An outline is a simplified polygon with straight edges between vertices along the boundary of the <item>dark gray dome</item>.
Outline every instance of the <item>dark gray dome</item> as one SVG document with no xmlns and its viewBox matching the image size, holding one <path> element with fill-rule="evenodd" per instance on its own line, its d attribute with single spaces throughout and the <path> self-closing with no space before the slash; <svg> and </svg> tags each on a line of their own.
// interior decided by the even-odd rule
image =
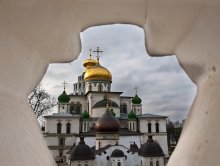
<svg viewBox="0 0 220 166">
<path fill-rule="evenodd" d="M 116 149 L 112 152 L 112 153 L 110 157 L 125 157 L 125 156 L 122 150 Z"/>
<path fill-rule="evenodd" d="M 95 158 L 95 156 L 93 152 L 89 146 L 85 144 L 84 139 L 85 138 L 80 138 L 80 141 L 78 145 L 74 147 L 71 153 L 70 158 L 71 161 L 76 160 L 94 160 Z"/>
<path fill-rule="evenodd" d="M 139 149 L 136 143 L 135 142 L 132 144 L 130 144 L 130 148 L 129 151 L 132 152 L 138 152 L 139 150 Z"/>
<path fill-rule="evenodd" d="M 147 142 L 144 143 L 140 148 L 138 153 L 140 156 L 147 157 L 162 157 L 166 155 L 164 154 L 162 149 L 159 144 L 152 139 L 152 136 L 149 136 Z"/>
</svg>

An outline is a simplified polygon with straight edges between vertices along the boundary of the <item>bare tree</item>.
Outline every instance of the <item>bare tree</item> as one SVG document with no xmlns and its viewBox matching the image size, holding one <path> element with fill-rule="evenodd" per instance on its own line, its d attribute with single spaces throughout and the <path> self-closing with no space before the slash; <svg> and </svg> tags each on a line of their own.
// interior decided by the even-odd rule
<svg viewBox="0 0 220 166">
<path fill-rule="evenodd" d="M 56 106 L 57 102 L 55 98 L 50 96 L 41 86 L 40 83 L 29 96 L 28 99 L 29 104 L 30 104 L 32 109 L 38 119 L 41 115 L 42 115 L 48 112 L 52 107 Z"/>
</svg>

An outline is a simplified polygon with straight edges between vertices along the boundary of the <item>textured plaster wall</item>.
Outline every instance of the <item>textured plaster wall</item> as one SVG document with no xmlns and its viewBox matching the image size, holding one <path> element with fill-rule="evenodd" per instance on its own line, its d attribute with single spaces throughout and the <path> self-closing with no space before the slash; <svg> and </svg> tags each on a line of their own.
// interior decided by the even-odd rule
<svg viewBox="0 0 220 166">
<path fill-rule="evenodd" d="M 174 153 L 169 162 L 168 166 L 186 166 L 219 165 L 220 141 L 220 134 L 218 130 L 220 123 L 220 113 L 219 109 L 220 105 L 220 74 L 219 66 L 220 60 L 219 55 L 220 49 L 219 45 L 220 41 L 220 1 L 216 0 L 122 0 L 46 0 L 22 0 L 18 1 L 14 0 L 0 0 L 0 51 L 1 55 L 0 68 L 0 103 L 1 107 L 0 126 L 1 136 L 0 157 L 1 165 L 8 166 L 14 165 L 33 166 L 45 165 L 50 166 L 54 166 L 55 164 L 43 140 L 39 126 L 27 102 L 27 96 L 31 91 L 39 82 L 44 74 L 49 63 L 56 62 L 68 62 L 76 58 L 80 51 L 80 45 L 79 32 L 90 26 L 103 24 L 118 23 L 126 23 L 135 24 L 143 27 L 146 33 L 146 43 L 147 49 L 151 55 L 157 55 L 176 54 L 180 63 L 190 77 L 198 86 L 198 91 L 197 96 L 184 127 L 183 133 L 177 148 Z"/>
</svg>

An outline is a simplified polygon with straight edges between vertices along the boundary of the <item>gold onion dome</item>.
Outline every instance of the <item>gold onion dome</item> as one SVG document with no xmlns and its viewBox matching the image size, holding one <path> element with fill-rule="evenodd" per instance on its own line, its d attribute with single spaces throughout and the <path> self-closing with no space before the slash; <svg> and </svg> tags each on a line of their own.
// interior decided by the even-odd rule
<svg viewBox="0 0 220 166">
<path fill-rule="evenodd" d="M 102 67 L 99 63 L 99 62 L 94 66 L 86 69 L 84 77 L 85 82 L 86 81 L 92 81 L 96 80 L 109 81 L 111 82 L 112 78 L 112 75 L 110 71 L 104 67 Z"/>
<path fill-rule="evenodd" d="M 90 53 L 90 58 L 87 59 L 83 61 L 83 65 L 86 69 L 94 66 L 98 63 L 98 61 L 91 58 L 91 54 Z"/>
</svg>

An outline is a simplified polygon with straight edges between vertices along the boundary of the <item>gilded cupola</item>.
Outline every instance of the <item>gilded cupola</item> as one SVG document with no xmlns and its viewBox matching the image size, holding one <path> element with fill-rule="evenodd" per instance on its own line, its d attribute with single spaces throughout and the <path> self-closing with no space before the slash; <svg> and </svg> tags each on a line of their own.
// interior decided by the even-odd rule
<svg viewBox="0 0 220 166">
<path fill-rule="evenodd" d="M 87 67 L 86 68 L 84 76 L 84 80 L 87 81 L 106 81 L 111 82 L 112 80 L 112 75 L 110 71 L 106 68 L 100 65 L 99 58 L 99 56 L 97 56 L 97 60 L 95 60 L 91 58 L 86 60 L 83 65 L 85 66 L 83 67 Z M 98 51 L 100 52 L 99 49 Z"/>
</svg>

